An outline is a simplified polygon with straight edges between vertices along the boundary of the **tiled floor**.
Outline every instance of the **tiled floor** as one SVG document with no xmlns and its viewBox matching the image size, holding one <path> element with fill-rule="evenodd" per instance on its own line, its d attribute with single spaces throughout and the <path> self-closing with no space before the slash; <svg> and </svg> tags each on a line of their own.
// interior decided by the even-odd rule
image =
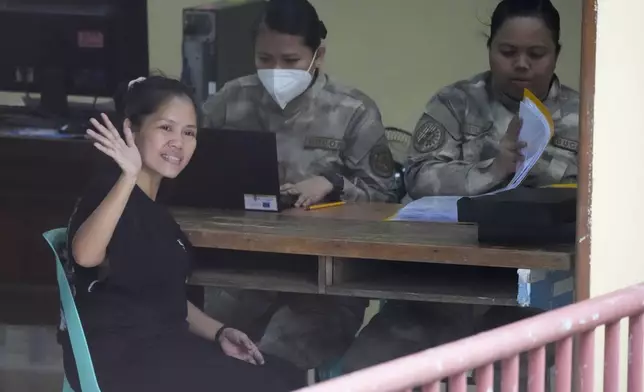
<svg viewBox="0 0 644 392">
<path fill-rule="evenodd" d="M 52 326 L 14 326 L 0 324 L 0 392 L 60 392 L 62 388 L 63 373 L 62 366 L 62 353 L 56 339 L 56 329 Z M 473 386 L 469 390 L 474 391 Z"/>
<path fill-rule="evenodd" d="M 37 326 L 20 326 L 0 325 L 0 392 L 57 392 L 61 391 L 63 373 L 62 368 L 62 358 L 60 348 L 56 341 L 55 327 Z"/>
<path fill-rule="evenodd" d="M 62 388 L 62 373 L 58 372 L 54 373 L 42 373 L 22 371 L 10 371 L 0 370 L 0 392 L 60 392 Z"/>
</svg>

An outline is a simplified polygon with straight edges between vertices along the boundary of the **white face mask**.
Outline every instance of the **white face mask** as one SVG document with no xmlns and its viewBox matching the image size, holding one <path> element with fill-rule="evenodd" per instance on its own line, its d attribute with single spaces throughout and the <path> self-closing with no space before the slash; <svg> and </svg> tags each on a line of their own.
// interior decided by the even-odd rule
<svg viewBox="0 0 644 392">
<path fill-rule="evenodd" d="M 261 69 L 257 71 L 258 76 L 261 82 L 269 94 L 279 106 L 283 109 L 294 99 L 306 91 L 312 81 L 312 76 L 310 72 L 317 55 L 317 50 L 310 65 L 308 70 L 288 69 Z"/>
</svg>

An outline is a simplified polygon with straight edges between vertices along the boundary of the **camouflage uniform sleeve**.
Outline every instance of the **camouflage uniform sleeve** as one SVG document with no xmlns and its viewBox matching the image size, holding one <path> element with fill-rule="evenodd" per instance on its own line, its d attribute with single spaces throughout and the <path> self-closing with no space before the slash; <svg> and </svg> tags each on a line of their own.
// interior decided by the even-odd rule
<svg viewBox="0 0 644 392">
<path fill-rule="evenodd" d="M 389 148 L 379 110 L 374 104 L 369 106 L 364 105 L 357 111 L 352 120 L 352 124 L 345 136 L 346 146 L 342 157 L 346 168 L 341 173 L 344 178 L 344 200 L 353 201 L 394 202 L 396 198 L 394 191 L 394 172 L 395 168 L 392 154 Z"/>
<path fill-rule="evenodd" d="M 563 91 L 559 97 L 559 106 L 553 110 L 552 116 L 554 123 L 554 136 L 522 185 L 530 187 L 536 187 L 561 183 L 576 183 L 577 179 L 578 169 L 579 121 L 579 105 L 578 94 L 573 91 Z"/>
<path fill-rule="evenodd" d="M 566 183 L 577 183 L 578 167 L 579 124 L 579 99 L 577 94 L 564 104 L 562 108 L 562 117 L 555 130 L 555 135 L 553 143 L 557 149 L 555 156 L 556 160 L 565 162 L 566 166 L 561 182 Z"/>
<path fill-rule="evenodd" d="M 465 196 L 482 194 L 494 188 L 506 179 L 494 175 L 490 169 L 492 159 L 477 162 L 464 160 L 462 146 L 464 137 L 461 129 L 466 108 L 466 99 L 461 91 L 443 91 L 432 98 L 427 105 L 424 113 L 416 125 L 409 151 L 405 174 L 405 183 L 408 194 L 413 199 L 429 196 L 446 195 Z"/>
<path fill-rule="evenodd" d="M 206 100 L 202 107 L 202 126 L 209 128 L 222 128 L 226 122 L 226 106 L 228 99 L 227 86 L 224 87 Z"/>
</svg>

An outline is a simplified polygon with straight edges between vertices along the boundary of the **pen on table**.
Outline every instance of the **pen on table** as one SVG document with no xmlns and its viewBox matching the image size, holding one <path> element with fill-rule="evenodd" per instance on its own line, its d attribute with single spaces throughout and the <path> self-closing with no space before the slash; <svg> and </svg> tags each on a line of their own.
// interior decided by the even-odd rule
<svg viewBox="0 0 644 392">
<path fill-rule="evenodd" d="M 308 207 L 307 210 L 315 210 L 339 206 L 346 204 L 346 202 L 342 201 L 337 202 L 325 203 L 313 205 Z"/>
</svg>

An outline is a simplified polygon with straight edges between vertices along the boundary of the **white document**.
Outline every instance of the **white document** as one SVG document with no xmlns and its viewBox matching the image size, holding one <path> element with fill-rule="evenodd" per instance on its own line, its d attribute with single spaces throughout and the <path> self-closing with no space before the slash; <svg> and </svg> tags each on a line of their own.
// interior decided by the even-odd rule
<svg viewBox="0 0 644 392">
<path fill-rule="evenodd" d="M 519 134 L 519 141 L 528 144 L 522 151 L 526 159 L 519 166 L 512 180 L 503 190 L 514 189 L 520 185 L 540 158 L 549 143 L 551 138 L 554 133 L 554 125 L 550 114 L 545 107 L 533 94 L 526 90 L 524 98 L 520 105 L 519 116 L 523 120 L 522 127 Z"/>
<path fill-rule="evenodd" d="M 458 222 L 457 201 L 462 197 L 458 196 L 433 196 L 431 197 L 426 197 L 413 201 L 398 211 L 396 215 L 389 220 L 397 221 L 418 221 L 441 222 Z"/>
<path fill-rule="evenodd" d="M 487 193 L 481 196 L 494 194 L 517 188 L 525 179 L 531 170 L 540 158 L 554 133 L 554 126 L 551 116 L 543 104 L 529 91 L 525 90 L 524 98 L 520 105 L 519 115 L 523 121 L 518 140 L 525 142 L 527 146 L 522 151 L 526 159 L 519 165 L 513 178 L 507 186 L 496 191 Z M 458 222 L 458 214 L 457 203 L 461 196 L 429 196 L 414 201 L 400 209 L 397 214 L 389 219 L 395 221 L 416 221 L 439 222 Z"/>
</svg>

